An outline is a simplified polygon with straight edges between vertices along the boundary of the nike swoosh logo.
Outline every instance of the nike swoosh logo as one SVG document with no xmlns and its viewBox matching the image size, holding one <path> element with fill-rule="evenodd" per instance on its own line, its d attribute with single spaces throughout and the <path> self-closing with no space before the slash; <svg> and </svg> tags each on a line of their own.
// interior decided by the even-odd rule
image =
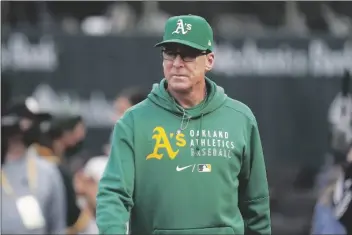
<svg viewBox="0 0 352 235">
<path fill-rule="evenodd" d="M 194 164 L 183 167 L 176 166 L 178 167 L 176 167 L 176 171 L 181 171 L 186 169 L 192 166 L 194 166 L 192 165 Z"/>
</svg>

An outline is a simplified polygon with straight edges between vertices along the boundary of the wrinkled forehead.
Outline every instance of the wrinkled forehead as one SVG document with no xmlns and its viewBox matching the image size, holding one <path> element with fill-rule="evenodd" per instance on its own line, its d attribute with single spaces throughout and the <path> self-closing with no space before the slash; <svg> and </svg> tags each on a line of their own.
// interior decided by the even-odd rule
<svg viewBox="0 0 352 235">
<path fill-rule="evenodd" d="M 182 52 L 199 53 L 203 51 L 201 51 L 188 46 L 182 44 L 176 43 L 168 43 L 163 46 L 164 51 L 165 50 L 166 50 L 178 52 Z"/>
</svg>

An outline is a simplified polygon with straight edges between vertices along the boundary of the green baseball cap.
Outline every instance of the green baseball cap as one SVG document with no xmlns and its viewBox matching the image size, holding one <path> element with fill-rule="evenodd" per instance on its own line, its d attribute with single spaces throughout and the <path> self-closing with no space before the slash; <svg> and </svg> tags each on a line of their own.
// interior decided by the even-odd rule
<svg viewBox="0 0 352 235">
<path fill-rule="evenodd" d="M 203 51 L 208 50 L 213 51 L 213 32 L 211 27 L 207 21 L 202 17 L 194 15 L 183 15 L 179 16 L 175 16 L 168 19 L 165 25 L 163 41 L 156 44 L 155 47 L 159 47 L 164 45 L 168 43 L 177 43 L 185 45 Z"/>
</svg>

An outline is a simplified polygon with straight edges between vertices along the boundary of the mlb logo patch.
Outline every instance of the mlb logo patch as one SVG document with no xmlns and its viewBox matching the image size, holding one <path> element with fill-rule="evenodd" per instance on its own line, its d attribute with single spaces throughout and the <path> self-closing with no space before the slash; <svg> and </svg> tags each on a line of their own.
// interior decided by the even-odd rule
<svg viewBox="0 0 352 235">
<path fill-rule="evenodd" d="M 211 164 L 198 164 L 198 172 L 211 172 Z"/>
</svg>

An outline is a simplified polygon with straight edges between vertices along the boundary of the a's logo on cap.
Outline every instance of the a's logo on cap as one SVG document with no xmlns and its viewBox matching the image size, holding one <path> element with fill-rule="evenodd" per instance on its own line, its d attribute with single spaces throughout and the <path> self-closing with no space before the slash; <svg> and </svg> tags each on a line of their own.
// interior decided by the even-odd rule
<svg viewBox="0 0 352 235">
<path fill-rule="evenodd" d="M 191 24 L 183 23 L 183 20 L 181 19 L 180 18 L 177 22 L 177 28 L 171 33 L 174 34 L 178 34 L 183 33 L 181 34 L 186 34 L 191 30 L 192 26 Z"/>
</svg>

